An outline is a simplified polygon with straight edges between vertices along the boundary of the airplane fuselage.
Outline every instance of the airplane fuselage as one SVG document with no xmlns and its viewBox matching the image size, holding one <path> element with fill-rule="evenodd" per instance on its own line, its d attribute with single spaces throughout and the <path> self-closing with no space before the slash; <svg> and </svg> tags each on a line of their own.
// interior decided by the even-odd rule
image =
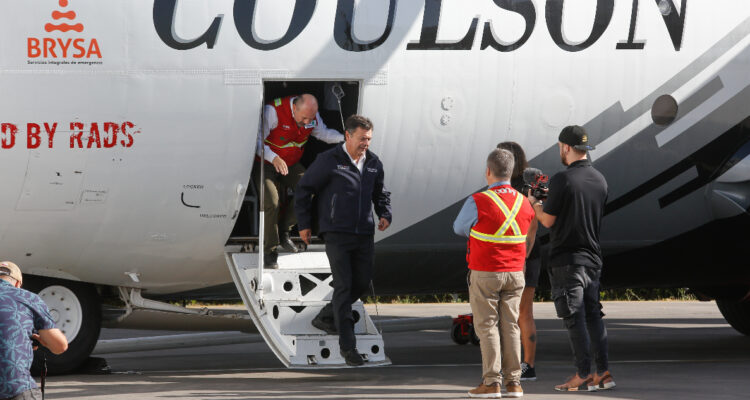
<svg viewBox="0 0 750 400">
<path fill-rule="evenodd" d="M 747 228 L 746 192 L 750 173 L 723 182 L 721 177 L 746 158 L 750 52 L 750 9 L 741 1 L 496 1 L 402 0 L 358 2 L 352 0 L 218 1 L 135 0 L 104 5 L 94 1 L 6 1 L 0 48 L 4 56 L 0 69 L 0 139 L 5 167 L 0 170 L 0 255 L 21 265 L 26 273 L 115 286 L 140 287 L 154 294 L 179 292 L 231 282 L 223 254 L 248 188 L 267 81 L 350 81 L 359 82 L 358 112 L 374 120 L 375 132 L 371 149 L 383 159 L 394 210 L 393 226 L 377 236 L 377 289 L 385 293 L 462 289 L 464 240 L 453 235 L 450 225 L 463 199 L 483 186 L 484 157 L 498 142 L 511 140 L 522 144 L 532 165 L 551 174 L 563 168 L 556 153 L 557 134 L 567 124 L 585 125 L 598 149 L 590 153 L 598 169 L 607 177 L 611 191 L 601 239 L 613 283 L 691 286 L 690 280 L 633 276 L 628 268 L 641 248 L 663 257 L 659 245 L 679 254 L 679 246 L 670 243 L 685 235 L 713 243 L 700 232 L 720 222 Z M 660 125 L 652 115 L 661 96 L 670 96 L 680 107 Z M 690 248 L 686 253 L 697 268 L 711 261 L 711 249 Z M 727 279 L 750 283 L 746 267 Z M 639 263 L 647 271 L 662 263 L 653 256 Z"/>
</svg>

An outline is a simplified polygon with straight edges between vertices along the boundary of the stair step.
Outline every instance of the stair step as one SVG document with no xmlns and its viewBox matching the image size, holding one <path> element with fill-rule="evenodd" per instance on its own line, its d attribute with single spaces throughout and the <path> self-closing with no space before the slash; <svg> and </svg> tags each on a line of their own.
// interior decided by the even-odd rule
<svg viewBox="0 0 750 400">
<path fill-rule="evenodd" d="M 330 336 L 331 340 L 325 340 L 313 337 L 298 337 L 296 342 L 297 350 L 297 354 L 291 358 L 295 364 L 305 364 L 312 366 L 346 367 L 345 361 L 340 353 L 337 336 Z M 357 336 L 357 348 L 366 360 L 365 366 L 384 365 L 391 364 L 384 352 L 382 338 L 375 335 L 360 336 Z"/>
<path fill-rule="evenodd" d="M 312 321 L 318 314 L 325 304 L 301 306 L 297 305 L 285 306 L 279 304 L 267 303 L 267 307 L 269 308 L 274 326 L 282 335 L 293 335 L 297 336 L 309 334 L 319 335 L 322 331 L 312 326 Z M 377 330 L 374 324 L 369 324 L 366 317 L 366 312 L 362 303 L 358 302 L 352 305 L 353 313 L 355 321 L 354 330 L 355 334 L 377 334 Z"/>
<path fill-rule="evenodd" d="M 283 253 L 279 255 L 279 269 L 264 269 L 261 281 L 258 268 L 258 254 L 238 251 L 236 246 L 226 246 L 225 255 L 230 272 L 252 320 L 271 349 L 285 366 L 297 368 L 341 368 L 348 367 L 339 352 L 338 335 L 331 335 L 312 326 L 311 322 L 324 306 L 330 302 L 333 291 L 331 285 L 332 277 L 326 254 L 318 247 L 302 253 Z M 387 365 L 391 363 L 385 354 L 383 339 L 360 300 L 352 305 L 355 322 L 354 329 L 357 340 L 357 347 L 367 361 L 364 366 Z M 262 298 L 258 288 L 258 282 L 263 282 Z"/>
</svg>

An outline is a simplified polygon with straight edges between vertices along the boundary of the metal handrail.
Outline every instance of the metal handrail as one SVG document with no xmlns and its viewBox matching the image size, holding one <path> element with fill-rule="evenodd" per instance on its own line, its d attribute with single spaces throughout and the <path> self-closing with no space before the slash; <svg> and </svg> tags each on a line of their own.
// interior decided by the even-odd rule
<svg viewBox="0 0 750 400">
<path fill-rule="evenodd" d="M 256 291 L 258 296 L 260 308 L 263 308 L 264 286 L 263 280 L 264 272 L 264 227 L 265 223 L 264 206 L 264 196 L 265 192 L 264 187 L 264 174 L 265 152 L 265 147 L 264 140 L 260 140 L 261 150 L 261 155 L 259 165 L 259 184 L 258 188 L 260 200 L 259 213 L 259 228 L 258 235 L 259 239 L 258 252 L 258 281 L 256 285 Z M 261 109 L 259 125 L 260 129 L 258 134 L 263 136 L 265 131 L 264 104 L 262 98 L 261 103 Z"/>
</svg>

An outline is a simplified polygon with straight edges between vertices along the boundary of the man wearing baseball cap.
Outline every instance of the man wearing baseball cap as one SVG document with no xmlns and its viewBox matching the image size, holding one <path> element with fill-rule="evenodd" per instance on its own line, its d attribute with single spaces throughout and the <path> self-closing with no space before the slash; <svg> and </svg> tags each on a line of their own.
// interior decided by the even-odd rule
<svg viewBox="0 0 750 400">
<path fill-rule="evenodd" d="M 607 182 L 602 174 L 593 167 L 587 155 L 588 150 L 594 150 L 583 127 L 574 125 L 563 128 L 559 136 L 560 158 L 567 169 L 554 175 L 549 182 L 548 197 L 545 201 L 529 196 L 539 222 L 550 230 L 548 271 L 552 288 L 552 296 L 558 317 L 563 318 L 574 353 L 577 374 L 563 384 L 555 386 L 557 391 L 602 390 L 614 388 L 615 384 L 608 367 L 607 333 L 602 319 L 603 315 L 599 295 L 601 269 L 603 264 L 599 240 L 600 228 L 608 192 Z M 596 368 L 595 374 L 591 374 L 592 352 Z"/>
<path fill-rule="evenodd" d="M 42 399 L 42 395 L 29 371 L 33 358 L 32 338 L 54 353 L 59 355 L 66 350 L 68 345 L 66 337 L 55 325 L 48 308 L 39 296 L 21 288 L 23 279 L 20 268 L 12 262 L 4 261 L 0 263 L 0 399 L 24 400 L 31 399 Z"/>
</svg>

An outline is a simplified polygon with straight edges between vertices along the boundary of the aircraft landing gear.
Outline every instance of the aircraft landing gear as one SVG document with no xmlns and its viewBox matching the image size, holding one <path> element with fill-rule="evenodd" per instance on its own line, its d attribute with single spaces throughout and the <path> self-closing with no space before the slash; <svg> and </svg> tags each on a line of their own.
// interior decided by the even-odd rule
<svg viewBox="0 0 750 400">
<path fill-rule="evenodd" d="M 57 327 L 65 334 L 69 344 L 68 350 L 60 355 L 55 355 L 45 349 L 41 348 L 35 352 L 32 372 L 37 372 L 41 370 L 42 350 L 46 353 L 48 371 L 49 375 L 69 373 L 83 364 L 89 357 L 99 338 L 101 323 L 101 306 L 98 294 L 93 285 L 80 282 L 34 276 L 30 276 L 24 280 L 24 288 L 38 294 L 44 300 L 48 307 Z"/>
<path fill-rule="evenodd" d="M 451 331 L 451 336 L 454 342 L 460 345 L 466 344 L 470 342 L 475 345 L 479 345 L 479 338 L 477 337 L 473 327 L 473 314 L 465 314 L 453 319 L 453 323 Z"/>
</svg>

